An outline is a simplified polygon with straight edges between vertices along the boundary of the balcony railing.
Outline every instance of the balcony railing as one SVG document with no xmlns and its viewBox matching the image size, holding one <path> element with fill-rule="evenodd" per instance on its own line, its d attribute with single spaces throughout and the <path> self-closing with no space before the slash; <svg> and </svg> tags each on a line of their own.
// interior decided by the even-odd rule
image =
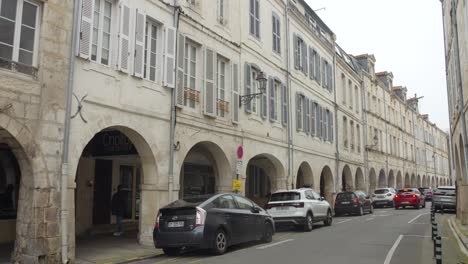
<svg viewBox="0 0 468 264">
<path fill-rule="evenodd" d="M 217 109 L 226 113 L 229 113 L 229 102 L 219 99 L 217 101 Z"/>
<path fill-rule="evenodd" d="M 0 58 L 0 68 L 2 68 L 10 70 L 13 72 L 19 72 L 28 75 L 32 76 L 34 79 L 38 79 L 37 78 L 38 69 L 32 66 L 23 64 L 9 60 L 2 58 Z"/>
<path fill-rule="evenodd" d="M 200 102 L 200 92 L 194 89 L 193 89 L 186 87 L 184 89 L 184 98 L 190 101 L 192 101 L 198 103 Z"/>
</svg>

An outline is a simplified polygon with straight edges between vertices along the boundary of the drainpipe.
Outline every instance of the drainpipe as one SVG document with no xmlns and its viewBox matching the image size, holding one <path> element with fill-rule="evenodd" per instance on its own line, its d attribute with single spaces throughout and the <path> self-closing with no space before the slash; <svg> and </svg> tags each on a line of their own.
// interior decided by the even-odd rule
<svg viewBox="0 0 468 264">
<path fill-rule="evenodd" d="M 286 60 L 286 67 L 287 71 L 286 76 L 287 80 L 286 81 L 287 85 L 288 103 L 287 137 L 288 151 L 288 175 L 286 181 L 286 188 L 289 189 L 288 181 L 293 177 L 291 176 L 292 170 L 293 155 L 292 134 L 292 111 L 291 104 L 292 106 L 291 97 L 291 89 L 290 66 L 290 58 L 289 54 L 290 50 L 289 35 L 289 18 L 288 14 L 289 10 L 289 1 L 286 1 L 285 5 L 286 37 L 286 55 L 287 53 Z M 293 188 L 294 184 L 291 180 L 291 188 Z"/>
<path fill-rule="evenodd" d="M 74 61 L 76 49 L 76 37 L 78 29 L 78 14 L 80 6 L 78 0 L 74 0 L 73 15 L 70 52 L 69 57 L 69 69 L 66 96 L 66 104 L 64 126 L 64 136 L 62 154 L 61 190 L 61 207 L 60 214 L 61 236 L 61 251 L 62 263 L 69 263 L 68 254 L 68 212 L 67 205 L 69 166 L 69 149 L 70 133 L 71 109 L 73 89 L 74 67 Z"/>
<path fill-rule="evenodd" d="M 465 170 L 468 171 L 468 139 L 466 123 L 466 119 L 464 110 L 463 93 L 463 81 L 461 77 L 462 75 L 460 62 L 459 45 L 458 31 L 457 16 L 457 7 L 458 1 L 452 0 L 452 9 L 451 16 L 453 23 L 454 28 L 455 46 L 455 58 L 457 73 L 456 78 L 457 76 L 457 86 L 459 93 L 459 103 L 461 108 L 460 111 L 460 117 L 462 124 L 464 152 L 464 162 Z M 465 182 L 468 180 L 468 175 L 463 175 Z"/>
<path fill-rule="evenodd" d="M 169 156 L 170 160 L 169 159 L 168 178 L 168 199 L 170 203 L 173 199 L 174 165 L 174 148 L 176 120 L 176 96 L 175 92 L 176 88 L 171 89 L 171 105 L 170 128 L 170 141 L 169 139 L 170 144 L 169 148 L 170 152 Z M 175 83 L 176 87 L 178 85 L 177 80 L 177 74 L 178 52 L 178 39 L 179 25 L 179 21 L 181 10 L 179 5 L 178 0 L 174 0 L 174 20 L 173 22 L 176 29 L 175 35 L 175 65 L 174 69 Z"/>
</svg>

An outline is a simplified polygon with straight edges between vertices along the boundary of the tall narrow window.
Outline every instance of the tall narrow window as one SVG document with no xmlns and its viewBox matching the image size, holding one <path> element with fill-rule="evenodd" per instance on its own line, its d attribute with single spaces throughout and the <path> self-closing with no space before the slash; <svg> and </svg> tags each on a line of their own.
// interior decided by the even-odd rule
<svg viewBox="0 0 468 264">
<path fill-rule="evenodd" d="M 227 0 L 218 0 L 218 7 L 217 5 L 218 13 L 218 21 L 222 24 L 226 23 L 225 22 L 225 1 Z"/>
<path fill-rule="evenodd" d="M 354 89 L 355 91 L 355 110 L 358 114 L 359 113 L 360 103 L 359 105 L 360 100 L 359 91 L 357 86 L 355 85 Z"/>
<path fill-rule="evenodd" d="M 344 147 L 347 148 L 348 148 L 348 135 L 347 122 L 347 118 L 345 117 L 343 117 L 343 139 Z"/>
<path fill-rule="evenodd" d="M 152 22 L 148 21 L 146 25 L 145 36 L 145 42 L 144 65 L 144 78 L 152 81 L 156 81 L 157 50 L 158 34 L 158 26 Z"/>
<path fill-rule="evenodd" d="M 39 13 L 40 7 L 35 1 L 11 0 L 0 0 L 0 60 L 4 59 L 8 61 L 14 61 L 27 66 L 37 66 L 37 50 L 36 50 L 38 35 L 38 21 L 40 17 Z M 0 67 L 10 66 L 10 63 L 0 63 Z M 17 70 L 23 72 L 20 66 Z"/>
<path fill-rule="evenodd" d="M 224 117 L 225 115 L 226 110 L 230 108 L 227 106 L 226 97 L 226 61 L 223 59 L 218 57 L 217 66 L 217 76 L 216 80 L 217 84 L 217 112 L 220 117 Z"/>
<path fill-rule="evenodd" d="M 184 102 L 185 106 L 188 106 L 195 109 L 195 105 L 197 96 L 192 96 L 192 94 L 197 94 L 196 83 L 196 76 L 197 58 L 196 54 L 197 48 L 195 45 L 188 41 L 187 40 L 185 44 L 184 61 L 184 85 L 185 91 Z"/>
<path fill-rule="evenodd" d="M 259 7 L 259 0 L 250 0 L 250 34 L 256 37 L 256 38 L 260 38 L 260 26 Z"/>
<path fill-rule="evenodd" d="M 279 82 L 275 81 L 274 84 L 274 106 L 275 104 L 274 111 L 274 120 L 279 121 L 279 115 L 278 115 L 281 110 L 282 102 L 280 95 L 281 97 L 281 90 L 282 84 Z"/>
<path fill-rule="evenodd" d="M 109 65 L 110 53 L 110 43 L 112 11 L 112 4 L 110 1 L 102 0 L 95 0 L 94 9 L 92 44 L 91 60 L 102 63 L 102 64 Z"/>
<path fill-rule="evenodd" d="M 260 111 L 257 112 L 257 105 L 261 104 L 259 103 L 260 97 L 256 97 L 252 99 L 251 102 L 252 113 L 259 114 L 260 114 Z M 257 81 L 253 81 L 252 84 L 251 88 L 251 92 L 254 94 L 259 92 L 259 82 Z M 259 73 L 258 69 L 252 68 L 251 73 L 251 80 L 256 80 Z"/>
<path fill-rule="evenodd" d="M 361 138 L 360 127 L 357 123 L 356 127 L 356 131 L 357 143 L 356 142 L 357 152 L 360 153 L 361 151 Z"/>
<path fill-rule="evenodd" d="M 346 79 L 344 74 L 343 73 L 341 77 L 342 85 L 342 101 L 345 106 L 346 104 L 346 99 L 347 101 L 346 95 L 347 91 L 346 84 Z"/>
<path fill-rule="evenodd" d="M 351 119 L 350 124 L 350 130 L 351 134 L 350 141 L 350 145 L 351 151 L 354 151 L 355 147 L 354 142 L 354 123 Z"/>
<path fill-rule="evenodd" d="M 273 44 L 272 42 L 273 47 L 273 51 L 279 54 L 281 54 L 281 38 L 280 23 L 280 19 L 278 15 L 274 13 L 272 15 L 272 37 Z"/>
<path fill-rule="evenodd" d="M 353 91 L 352 84 L 351 80 L 348 81 L 349 97 L 349 108 L 353 109 Z"/>
</svg>

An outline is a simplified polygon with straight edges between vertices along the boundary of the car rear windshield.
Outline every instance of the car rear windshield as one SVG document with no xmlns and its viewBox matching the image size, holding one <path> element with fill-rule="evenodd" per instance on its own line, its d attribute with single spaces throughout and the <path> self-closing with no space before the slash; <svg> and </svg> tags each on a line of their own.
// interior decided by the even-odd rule
<svg viewBox="0 0 468 264">
<path fill-rule="evenodd" d="M 389 192 L 389 190 L 387 189 L 378 189 L 380 190 L 375 190 L 374 193 L 377 194 L 384 194 Z"/>
<path fill-rule="evenodd" d="M 398 190 L 398 193 L 414 193 L 415 192 L 414 189 L 402 189 Z"/>
<path fill-rule="evenodd" d="M 438 195 L 451 196 L 455 196 L 456 194 L 455 189 L 449 188 L 451 189 L 445 188 L 440 188 L 435 190 L 434 195 Z"/>
<path fill-rule="evenodd" d="M 272 194 L 270 201 L 274 202 L 277 201 L 285 201 L 300 200 L 300 193 L 298 192 L 282 192 L 280 193 L 276 193 Z"/>
<path fill-rule="evenodd" d="M 173 202 L 166 206 L 166 208 L 170 208 L 189 207 L 196 207 L 207 200 L 213 196 L 213 194 L 209 194 L 205 195 L 201 195 L 186 197 Z"/>
<path fill-rule="evenodd" d="M 336 199 L 340 201 L 349 200 L 353 200 L 355 196 L 354 193 L 350 192 L 345 192 L 347 193 L 339 193 L 336 198 Z"/>
</svg>

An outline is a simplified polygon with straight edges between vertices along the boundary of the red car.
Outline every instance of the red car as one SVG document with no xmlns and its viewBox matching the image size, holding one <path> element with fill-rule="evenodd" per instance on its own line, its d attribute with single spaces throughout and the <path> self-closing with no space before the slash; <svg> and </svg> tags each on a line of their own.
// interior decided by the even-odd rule
<svg viewBox="0 0 468 264">
<path fill-rule="evenodd" d="M 425 208 L 425 198 L 417 188 L 405 188 L 397 191 L 397 194 L 396 194 L 394 199 L 395 209 L 399 209 L 401 207 L 405 208 L 407 206 L 411 206 L 417 208 L 415 209 Z"/>
</svg>

